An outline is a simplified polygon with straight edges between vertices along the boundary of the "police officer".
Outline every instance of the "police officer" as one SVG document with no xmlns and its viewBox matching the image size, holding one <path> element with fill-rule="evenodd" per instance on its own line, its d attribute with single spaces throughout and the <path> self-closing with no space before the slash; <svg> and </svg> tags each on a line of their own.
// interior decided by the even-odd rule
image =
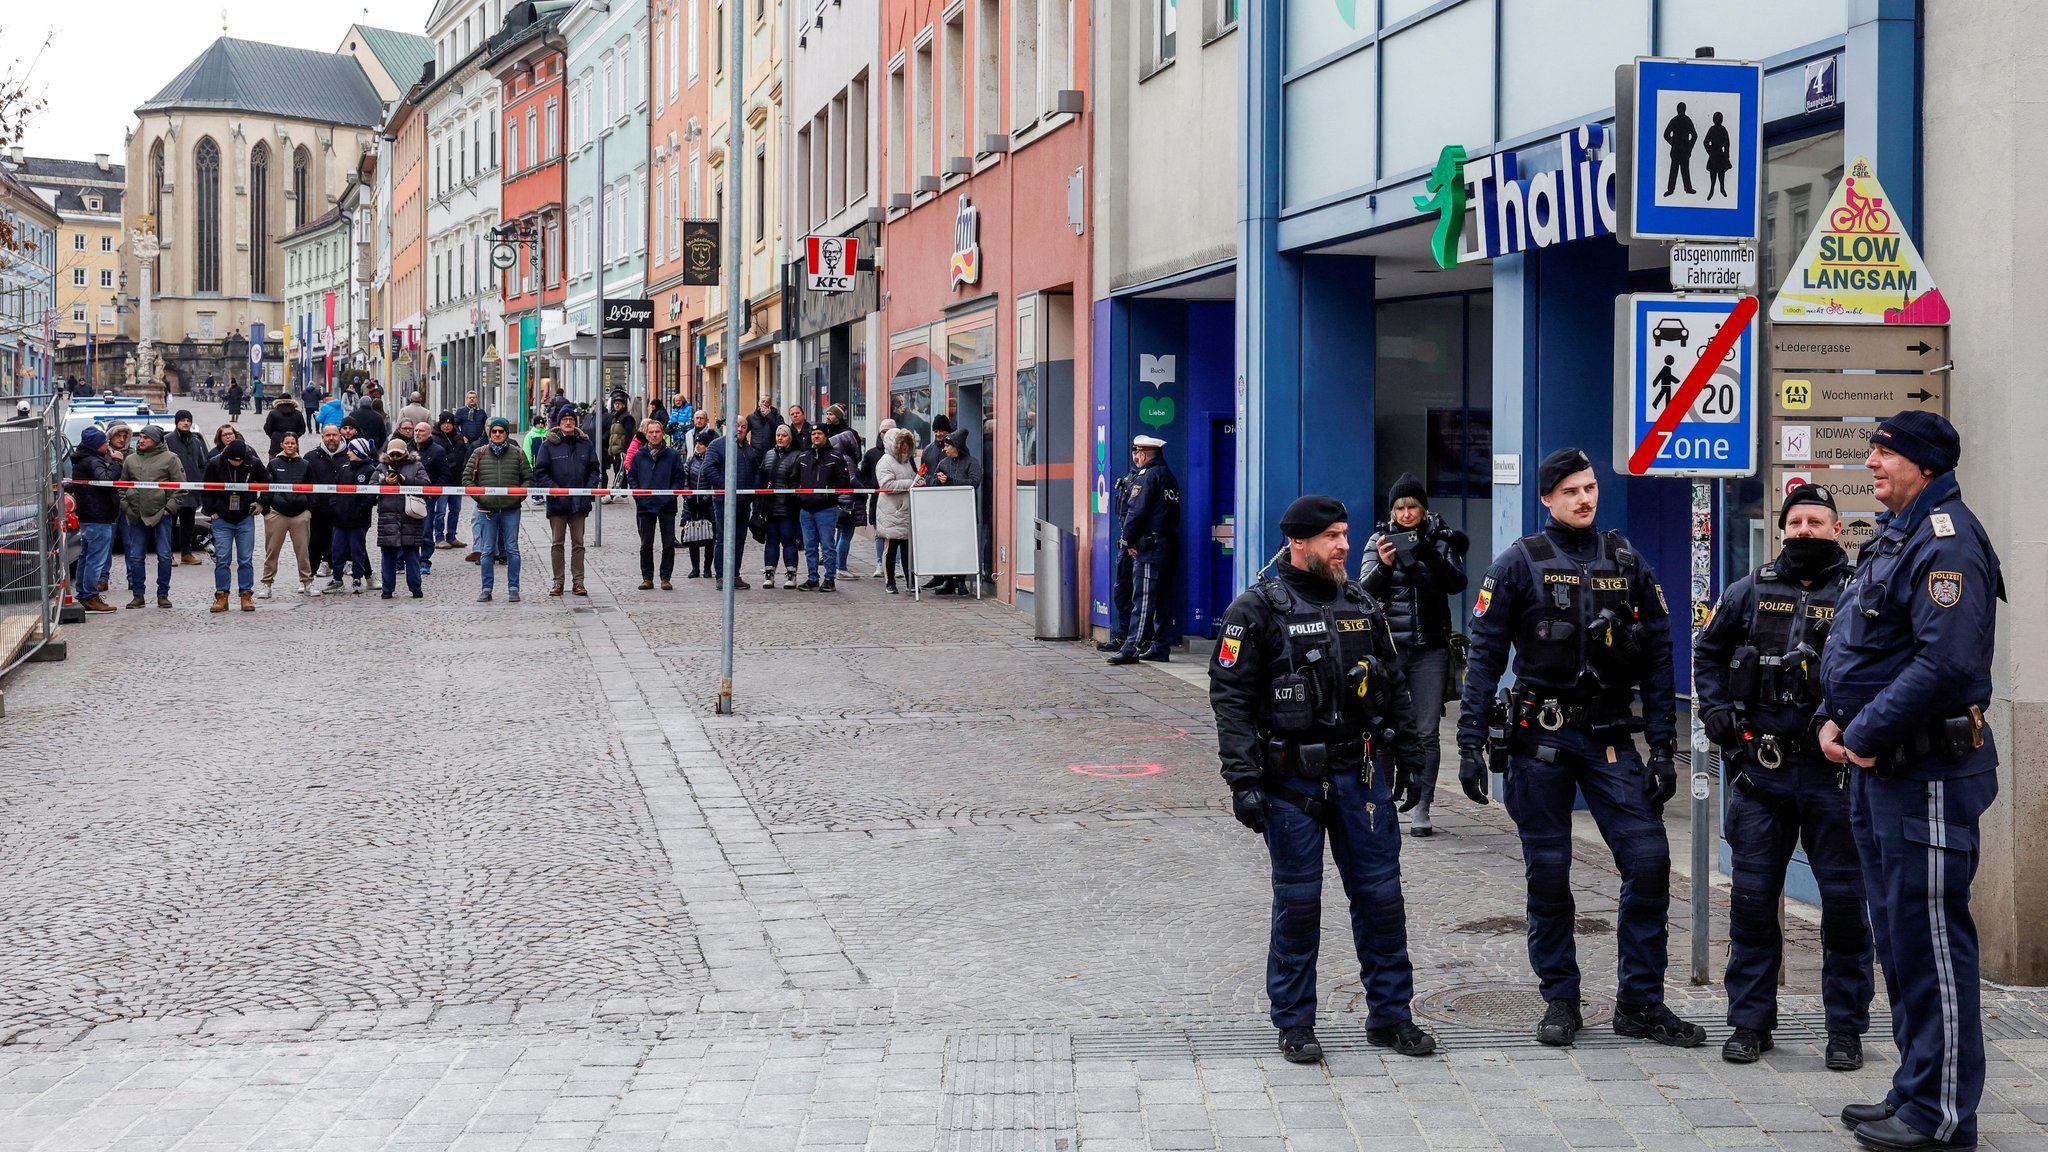
<svg viewBox="0 0 2048 1152">
<path fill-rule="evenodd" d="M 1980 522 L 1963 502 L 1955 473 L 1961 445 L 1955 428 L 1939 415 L 1909 410 L 1884 421 L 1873 435 L 1866 465 L 1874 477 L 1876 498 L 1888 509 L 1839 602 L 1833 633 L 1822 655 L 1819 749 L 1831 762 L 1848 767 L 1853 823 L 1877 953 L 1883 967 L 1900 1063 L 1884 1103 L 1845 1106 L 1841 1116 L 1863 1145 L 1886 1152 L 1973 1147 L 1986 1065 L 1979 998 L 1978 938 L 1970 912 L 1970 886 L 1979 862 L 1978 821 L 1997 794 L 1997 756 L 1984 715 L 1990 699 L 1996 599 L 2003 596 L 2000 563 Z"/>
<path fill-rule="evenodd" d="M 1734 1029 L 1721 1054 L 1732 1063 L 1752 1063 L 1773 1046 L 1782 943 L 1777 912 L 1788 863 L 1802 840 L 1822 901 L 1823 1003 L 1827 1018 L 1826 1064 L 1845 1072 L 1863 1066 L 1861 1042 L 1873 993 L 1871 946 L 1844 771 L 1820 757 L 1811 719 L 1819 701 L 1819 664 L 1850 567 L 1839 542 L 1842 526 L 1831 492 L 1803 484 L 1788 495 L 1778 518 L 1785 544 L 1778 557 L 1728 588 L 1696 642 L 1694 667 L 1699 716 L 1711 740 L 1722 749 L 1728 786 L 1723 830 L 1733 855 L 1727 1021 Z"/>
<path fill-rule="evenodd" d="M 1352 931 L 1368 1005 L 1368 1042 L 1413 1057 L 1431 1053 L 1436 1040 L 1412 1022 L 1413 971 L 1407 949 L 1399 860 L 1401 839 L 1395 810 L 1419 765 L 1420 745 L 1384 613 L 1360 586 L 1347 580 L 1348 514 L 1343 504 L 1327 496 L 1305 496 L 1290 504 L 1280 522 L 1287 546 L 1276 559 L 1277 573 L 1239 595 L 1227 611 L 1210 670 L 1210 697 L 1218 728 L 1222 776 L 1232 789 L 1235 818 L 1265 838 L 1272 864 L 1273 901 L 1266 987 L 1283 1057 L 1297 1063 L 1319 1061 L 1323 1054 L 1314 1032 L 1325 831 L 1350 903 Z"/>
<path fill-rule="evenodd" d="M 1599 484 L 1586 453 L 1569 447 L 1544 458 L 1538 471 L 1539 492 L 1551 518 L 1541 533 L 1520 539 L 1494 560 L 1475 599 L 1471 650 L 1458 730 L 1461 786 L 1474 803 L 1487 804 L 1490 766 L 1506 772 L 1503 800 L 1518 828 L 1525 858 L 1529 956 L 1548 1006 L 1535 1035 L 1545 1045 L 1570 1045 L 1583 1025 L 1570 881 L 1574 795 L 1581 792 L 1621 872 L 1618 922 L 1619 992 L 1613 1024 L 1616 1033 L 1678 1047 L 1697 1046 L 1705 1030 L 1674 1015 L 1663 1002 L 1668 938 L 1669 850 L 1660 809 L 1675 794 L 1675 703 L 1668 612 L 1651 567 L 1620 533 L 1595 529 Z M 1513 647 L 1516 685 L 1498 701 L 1493 697 Z M 1651 753 L 1646 768 L 1631 733 L 1645 730 Z M 1643 713 L 1631 714 L 1638 693 Z"/>
<path fill-rule="evenodd" d="M 1112 584 L 1111 635 L 1097 645 L 1098 652 L 1115 653 L 1122 651 L 1129 626 L 1132 602 L 1133 559 L 1128 549 L 1119 546 L 1115 551 L 1115 562 Z M 1138 469 L 1135 462 L 1132 469 L 1116 482 L 1112 491 L 1112 513 L 1121 537 L 1121 527 L 1127 517 L 1130 497 L 1136 481 Z M 1154 439 L 1149 437 L 1134 437 L 1132 455 L 1134 461 L 1138 458 L 1137 441 Z"/>
<path fill-rule="evenodd" d="M 1129 609 L 1125 616 L 1121 648 L 1107 660 L 1112 665 L 1134 664 L 1142 659 L 1164 662 L 1169 659 L 1169 648 L 1160 632 L 1160 603 L 1165 564 L 1172 552 L 1180 517 L 1180 493 L 1177 480 L 1161 456 L 1165 441 L 1141 434 L 1133 439 L 1132 455 L 1133 471 L 1126 481 L 1128 495 L 1120 524 L 1119 553 L 1130 562 L 1128 582 Z"/>
</svg>

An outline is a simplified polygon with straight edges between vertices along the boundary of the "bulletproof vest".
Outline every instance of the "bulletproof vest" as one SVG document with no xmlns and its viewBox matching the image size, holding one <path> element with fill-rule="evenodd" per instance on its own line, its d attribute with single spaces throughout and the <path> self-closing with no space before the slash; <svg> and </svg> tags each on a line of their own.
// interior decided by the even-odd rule
<svg viewBox="0 0 2048 1152">
<path fill-rule="evenodd" d="M 1607 692 L 1632 689 L 1641 675 L 1636 607 L 1641 568 L 1637 557 L 1617 531 L 1602 533 L 1598 555 L 1585 565 L 1560 552 L 1547 534 L 1524 536 L 1515 546 L 1530 574 L 1536 601 L 1522 612 L 1516 626 L 1514 671 L 1518 679 L 1531 687 L 1554 692 L 1572 691 L 1590 678 L 1591 685 Z"/>
<path fill-rule="evenodd" d="M 1284 580 L 1266 580 L 1257 587 L 1279 626 L 1282 644 L 1279 659 L 1274 662 L 1263 713 L 1272 736 L 1348 738 L 1374 730 L 1391 721 L 1393 646 L 1384 621 L 1361 586 L 1347 581 L 1339 597 L 1321 606 L 1299 596 Z"/>
<path fill-rule="evenodd" d="M 1744 675 L 1745 668 L 1739 667 L 1730 687 L 1750 705 L 1760 707 L 1791 705 L 1807 707 L 1819 704 L 1818 657 L 1824 649 L 1845 584 L 1840 571 L 1831 571 L 1811 589 L 1780 573 L 1774 565 L 1766 565 L 1757 571 L 1745 648 L 1755 649 L 1756 675 Z M 1750 657 L 1739 649 L 1737 665 L 1745 665 Z"/>
</svg>

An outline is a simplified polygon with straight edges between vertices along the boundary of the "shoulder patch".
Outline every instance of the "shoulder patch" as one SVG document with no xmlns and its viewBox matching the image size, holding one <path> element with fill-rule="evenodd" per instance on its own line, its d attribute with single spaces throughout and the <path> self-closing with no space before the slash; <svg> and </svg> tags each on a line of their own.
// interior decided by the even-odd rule
<svg viewBox="0 0 2048 1152">
<path fill-rule="evenodd" d="M 1952 515 L 1947 513 L 1934 513 L 1929 516 L 1929 521 L 1935 536 L 1941 538 L 1948 538 L 1957 535 Z"/>
<path fill-rule="evenodd" d="M 1216 653 L 1216 659 L 1219 666 L 1225 668 L 1231 668 L 1238 662 L 1240 651 L 1240 639 L 1233 637 L 1226 637 L 1220 643 Z"/>
<path fill-rule="evenodd" d="M 1475 601 L 1473 612 L 1475 618 L 1483 617 L 1489 609 L 1492 595 L 1492 582 L 1489 578 L 1482 586 Z"/>
<path fill-rule="evenodd" d="M 1942 608 L 1951 608 L 1960 602 L 1963 585 L 1962 573 L 1949 571 L 1932 571 L 1928 577 L 1928 593 L 1931 600 Z"/>
<path fill-rule="evenodd" d="M 1224 628 L 1224 635 L 1228 638 L 1239 638 L 1243 636 L 1244 632 L 1244 626 L 1236 624 L 1227 624 Z"/>
</svg>

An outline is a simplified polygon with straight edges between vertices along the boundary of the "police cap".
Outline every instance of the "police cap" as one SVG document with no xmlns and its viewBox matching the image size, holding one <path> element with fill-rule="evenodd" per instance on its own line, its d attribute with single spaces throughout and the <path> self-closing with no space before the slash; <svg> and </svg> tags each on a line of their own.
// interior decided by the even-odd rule
<svg viewBox="0 0 2048 1152">
<path fill-rule="evenodd" d="M 1299 497 L 1288 506 L 1280 520 L 1280 527 L 1286 537 L 1293 540 L 1307 540 L 1319 535 L 1333 525 L 1339 523 L 1349 523 L 1348 511 L 1342 502 L 1326 495 L 1311 494 Z"/>
<path fill-rule="evenodd" d="M 1592 462 L 1583 450 L 1573 447 L 1558 450 L 1543 458 L 1538 469 L 1538 490 L 1540 495 L 1549 495 L 1565 478 L 1593 467 Z"/>
<path fill-rule="evenodd" d="M 1781 509 L 1778 519 L 1778 526 L 1781 531 L 1785 528 L 1789 512 L 1796 505 L 1815 505 L 1824 506 L 1832 512 L 1839 512 L 1832 492 L 1824 486 L 1807 483 L 1796 486 L 1789 492 Z"/>
<path fill-rule="evenodd" d="M 1907 410 L 1896 414 L 1883 422 L 1871 437 L 1871 444 L 1891 450 L 1935 474 L 1951 471 L 1957 466 L 1960 456 L 1960 436 L 1953 424 L 1939 414 L 1917 410 Z"/>
</svg>

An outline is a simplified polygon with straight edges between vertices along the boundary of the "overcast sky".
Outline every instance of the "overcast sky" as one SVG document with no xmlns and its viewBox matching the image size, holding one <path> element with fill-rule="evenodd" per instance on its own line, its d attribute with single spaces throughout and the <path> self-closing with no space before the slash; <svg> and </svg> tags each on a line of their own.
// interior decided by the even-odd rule
<svg viewBox="0 0 2048 1152">
<path fill-rule="evenodd" d="M 88 160 L 97 152 L 109 152 L 116 163 L 124 162 L 124 138 L 135 121 L 134 108 L 157 92 L 221 34 L 223 8 L 231 37 L 326 51 L 335 50 L 349 24 L 357 22 L 421 34 L 433 0 L 345 0 L 337 4 L 283 0 L 104 0 L 92 4 L 3 0 L 0 11 L 0 68 L 11 63 L 19 76 L 48 37 L 29 79 L 48 104 L 30 124 L 23 142 L 29 155 Z"/>
</svg>

